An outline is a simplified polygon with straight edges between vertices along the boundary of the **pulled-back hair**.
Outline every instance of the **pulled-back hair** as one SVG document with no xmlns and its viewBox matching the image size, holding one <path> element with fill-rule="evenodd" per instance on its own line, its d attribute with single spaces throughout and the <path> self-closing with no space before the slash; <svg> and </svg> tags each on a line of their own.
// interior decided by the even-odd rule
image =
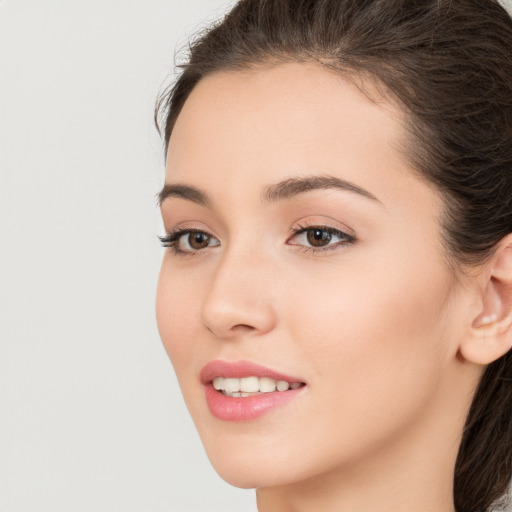
<svg viewBox="0 0 512 512">
<path fill-rule="evenodd" d="M 217 71 L 244 70 L 269 63 L 314 61 L 351 79 L 362 88 L 370 80 L 405 111 L 409 138 L 405 153 L 414 172 L 437 187 L 444 199 L 444 213 L 441 226 L 447 255 L 456 270 L 483 263 L 501 239 L 512 232 L 512 19 L 496 0 L 240 0 L 225 18 L 203 33 L 193 42 L 178 79 L 159 99 L 155 116 L 162 120 L 166 151 L 174 125 L 189 94 L 202 78 Z M 457 512 L 486 512 L 505 494 L 512 475 L 512 356 L 510 352 L 485 368 L 465 424 L 454 475 L 454 500 Z"/>
</svg>

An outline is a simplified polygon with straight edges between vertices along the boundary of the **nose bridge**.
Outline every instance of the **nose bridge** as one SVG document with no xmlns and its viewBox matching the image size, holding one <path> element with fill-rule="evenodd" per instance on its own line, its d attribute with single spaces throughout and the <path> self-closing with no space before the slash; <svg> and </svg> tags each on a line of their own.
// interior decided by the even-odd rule
<svg viewBox="0 0 512 512">
<path fill-rule="evenodd" d="M 261 251 L 257 251 L 254 243 L 239 243 L 227 248 L 220 258 L 204 300 L 202 311 L 204 325 L 218 337 L 231 337 L 241 332 L 252 332 L 262 334 L 272 329 L 275 322 L 275 314 L 271 299 L 272 291 L 270 283 L 271 275 L 268 259 L 266 263 Z"/>
</svg>

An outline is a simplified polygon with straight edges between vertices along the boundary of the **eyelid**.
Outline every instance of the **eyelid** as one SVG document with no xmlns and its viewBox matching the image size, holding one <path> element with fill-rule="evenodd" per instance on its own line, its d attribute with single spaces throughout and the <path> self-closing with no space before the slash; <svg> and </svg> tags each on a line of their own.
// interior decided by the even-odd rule
<svg viewBox="0 0 512 512">
<path fill-rule="evenodd" d="M 353 230 L 344 226 L 339 226 L 339 222 L 327 223 L 324 220 L 315 220 L 311 219 L 307 221 L 302 221 L 291 228 L 287 241 L 288 246 L 289 245 L 295 246 L 303 251 L 317 253 L 339 249 L 343 246 L 355 244 L 358 240 Z M 336 236 L 341 240 L 335 243 L 322 246 L 305 245 L 303 244 L 290 242 L 293 238 L 315 229 L 325 231 Z"/>
<path fill-rule="evenodd" d="M 294 246 L 303 251 L 310 251 L 316 253 L 338 249 L 342 246 L 353 244 L 358 241 L 353 230 L 333 220 L 330 222 L 325 219 L 312 218 L 302 220 L 291 228 L 286 238 L 286 244 Z M 183 256 L 189 256 L 196 255 L 210 249 L 221 245 L 219 238 L 212 233 L 209 229 L 190 222 L 181 224 L 175 226 L 163 236 L 159 236 L 160 242 L 166 248 L 170 248 L 176 255 Z M 315 246 L 302 243 L 292 242 L 292 240 L 302 234 L 314 229 L 326 231 L 331 235 L 337 236 L 340 240 L 333 244 L 329 239 L 327 245 Z M 180 240 L 184 236 L 189 235 L 192 233 L 199 233 L 207 235 L 210 239 L 215 240 L 217 244 L 189 250 L 184 250 L 179 247 Z"/>
<path fill-rule="evenodd" d="M 212 234 L 210 230 L 197 226 L 197 224 L 189 223 L 185 223 L 183 224 L 179 224 L 170 230 L 163 236 L 158 236 L 159 239 L 163 247 L 171 249 L 175 255 L 182 256 L 192 256 L 201 253 L 206 250 L 220 245 L 220 241 L 219 238 Z M 201 249 L 187 250 L 180 249 L 178 244 L 181 238 L 186 235 L 193 233 L 199 233 L 208 235 L 212 239 L 219 243 L 214 246 L 207 246 Z"/>
<path fill-rule="evenodd" d="M 311 215 L 295 222 L 290 230 L 290 236 L 297 231 L 302 230 L 306 230 L 316 228 L 321 228 L 341 232 L 352 238 L 357 238 L 355 231 L 347 225 L 337 220 L 327 216 L 317 215 Z"/>
<path fill-rule="evenodd" d="M 218 239 L 218 237 L 213 234 L 211 229 L 210 229 L 200 222 L 195 222 L 190 221 L 186 222 L 179 222 L 173 225 L 170 229 L 166 229 L 163 237 L 159 236 L 159 238 L 167 238 L 181 232 L 198 232 L 205 233 L 213 237 Z"/>
</svg>

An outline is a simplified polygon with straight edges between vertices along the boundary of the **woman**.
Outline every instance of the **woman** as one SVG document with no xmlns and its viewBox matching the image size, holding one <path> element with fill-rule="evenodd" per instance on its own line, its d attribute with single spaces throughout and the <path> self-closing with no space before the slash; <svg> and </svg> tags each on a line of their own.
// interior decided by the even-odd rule
<svg viewBox="0 0 512 512">
<path fill-rule="evenodd" d="M 505 495 L 511 475 L 512 447 L 512 19 L 496 1 L 487 0 L 241 0 L 221 22 L 198 38 L 176 84 L 162 96 L 158 110 L 164 117 L 167 158 L 166 181 L 159 198 L 167 235 L 162 237 L 165 252 L 157 294 L 157 320 L 162 339 L 176 371 L 183 395 L 212 464 L 224 479 L 238 487 L 257 488 L 258 511 L 357 511 L 484 512 Z"/>
</svg>

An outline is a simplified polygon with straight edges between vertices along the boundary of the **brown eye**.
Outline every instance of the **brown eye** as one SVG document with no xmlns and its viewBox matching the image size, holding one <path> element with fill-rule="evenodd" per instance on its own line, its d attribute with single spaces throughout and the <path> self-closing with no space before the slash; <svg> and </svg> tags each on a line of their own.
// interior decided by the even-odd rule
<svg viewBox="0 0 512 512">
<path fill-rule="evenodd" d="M 315 228 L 307 230 L 307 240 L 310 245 L 314 247 L 321 247 L 329 244 L 332 238 L 332 233 L 324 229 Z"/>
<path fill-rule="evenodd" d="M 205 248 L 209 246 L 211 240 L 211 236 L 205 233 L 199 232 L 190 232 L 188 235 L 188 244 L 192 249 L 197 250 Z"/>
<path fill-rule="evenodd" d="M 355 243 L 357 241 L 356 237 L 338 229 L 327 226 L 313 226 L 309 227 L 301 227 L 292 231 L 293 234 L 287 242 L 290 245 L 300 246 L 305 250 L 309 250 L 319 252 L 324 252 L 328 250 L 332 250 Z"/>
<path fill-rule="evenodd" d="M 165 247 L 171 248 L 175 254 L 181 255 L 186 254 L 192 254 L 207 248 L 216 247 L 220 245 L 220 241 L 209 233 L 197 230 L 191 230 L 186 229 L 182 230 L 179 230 L 164 237 L 159 237 L 162 244 Z"/>
</svg>

